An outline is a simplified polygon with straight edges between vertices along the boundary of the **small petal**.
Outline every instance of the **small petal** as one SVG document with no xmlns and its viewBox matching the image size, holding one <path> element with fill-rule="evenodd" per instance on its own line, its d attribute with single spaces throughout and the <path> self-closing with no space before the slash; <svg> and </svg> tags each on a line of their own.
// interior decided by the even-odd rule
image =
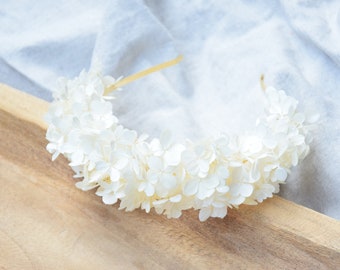
<svg viewBox="0 0 340 270">
<path fill-rule="evenodd" d="M 120 171 L 114 168 L 111 168 L 110 173 L 110 180 L 113 182 L 115 182 L 119 180 L 120 176 Z"/>
<path fill-rule="evenodd" d="M 61 152 L 57 151 L 53 153 L 55 154 L 52 155 L 52 161 L 55 161 L 59 155 L 60 153 Z"/>
<path fill-rule="evenodd" d="M 109 205 L 115 204 L 117 202 L 117 198 L 114 193 L 111 193 L 104 195 L 102 198 L 103 203 Z"/>
<path fill-rule="evenodd" d="M 126 158 L 122 158 L 120 159 L 115 163 L 114 167 L 119 170 L 121 170 L 126 167 L 126 166 L 128 163 L 128 159 Z"/>
<path fill-rule="evenodd" d="M 251 169 L 250 174 L 251 181 L 252 183 L 258 181 L 260 179 L 261 175 L 261 174 L 259 170 L 258 162 L 255 162 L 255 165 L 254 163 Z"/>
<path fill-rule="evenodd" d="M 203 181 L 205 182 L 201 182 L 199 185 L 198 191 L 196 195 L 198 199 L 203 200 L 206 198 L 210 197 L 215 191 L 216 190 L 212 188 L 208 188 L 208 184 L 206 182 L 208 181 Z"/>
<path fill-rule="evenodd" d="M 186 184 L 183 191 L 184 195 L 189 196 L 191 196 L 197 193 L 198 190 L 199 182 L 194 180 L 192 180 L 187 183 Z"/>
<path fill-rule="evenodd" d="M 240 194 L 245 197 L 247 197 L 251 195 L 253 191 L 253 186 L 249 184 L 243 184 L 240 189 Z"/>
<path fill-rule="evenodd" d="M 230 192 L 235 196 L 242 195 L 240 196 L 246 197 L 250 196 L 252 194 L 253 190 L 253 186 L 251 184 L 241 183 L 235 183 L 233 184 L 232 184 L 230 188 L 231 188 Z"/>
<path fill-rule="evenodd" d="M 234 197 L 228 200 L 228 203 L 234 205 L 238 205 L 242 204 L 245 200 L 245 197 L 239 196 L 238 197 Z"/>
<path fill-rule="evenodd" d="M 221 207 L 214 207 L 212 212 L 211 215 L 212 217 L 216 217 L 223 218 L 227 215 L 227 207 L 225 206 Z"/>
<path fill-rule="evenodd" d="M 171 196 L 169 200 L 172 202 L 177 203 L 181 201 L 182 197 L 182 195 L 180 194 L 177 195 L 172 197 Z"/>
<path fill-rule="evenodd" d="M 144 209 L 146 213 L 149 213 L 150 211 L 151 206 L 149 201 L 143 201 L 141 205 L 141 209 Z"/>
<path fill-rule="evenodd" d="M 153 185 L 149 184 L 148 183 L 145 187 L 144 191 L 147 196 L 150 197 L 154 195 L 155 191 L 155 189 Z"/>
<path fill-rule="evenodd" d="M 173 175 L 169 174 L 165 174 L 161 176 L 160 181 L 165 188 L 169 190 L 171 190 L 175 187 L 176 187 L 177 182 L 177 178 Z"/>
<path fill-rule="evenodd" d="M 161 158 L 152 156 L 148 160 L 148 164 L 150 168 L 151 169 L 157 171 L 159 171 L 163 169 L 163 163 Z"/>
<path fill-rule="evenodd" d="M 265 146 L 270 149 L 274 149 L 277 145 L 277 140 L 272 136 L 267 135 L 267 136 L 263 138 L 263 141 L 262 141 Z"/>
<path fill-rule="evenodd" d="M 165 204 L 167 201 L 168 203 L 168 199 L 159 199 L 161 200 L 157 200 L 153 202 L 153 205 L 157 206 Z"/>
<path fill-rule="evenodd" d="M 137 132 L 133 130 L 126 130 L 128 129 L 124 130 L 124 132 L 123 137 L 121 142 L 124 144 L 128 144 L 127 145 L 131 144 L 136 140 L 137 136 Z"/>
<path fill-rule="evenodd" d="M 217 170 L 217 172 L 218 176 L 222 178 L 223 179 L 225 179 L 229 177 L 229 171 L 227 167 L 225 166 L 220 166 Z"/>
<path fill-rule="evenodd" d="M 221 187 L 217 187 L 216 190 L 220 193 L 226 193 L 231 189 L 227 186 L 219 186 Z"/>
<path fill-rule="evenodd" d="M 279 181 L 285 181 L 288 175 L 286 170 L 280 167 L 279 169 L 278 167 L 275 171 L 275 179 L 277 179 Z"/>
<path fill-rule="evenodd" d="M 169 211 L 167 217 L 170 218 L 178 218 L 182 215 L 182 211 L 178 209 L 174 208 L 176 209 L 171 209 L 171 210 L 170 214 Z"/>
<path fill-rule="evenodd" d="M 200 209 L 199 214 L 199 220 L 202 222 L 207 220 L 210 216 L 212 211 L 211 212 L 211 207 L 208 207 Z"/>
<path fill-rule="evenodd" d="M 181 155 L 185 148 L 183 145 L 177 144 L 176 144 L 166 151 L 164 155 L 164 160 L 167 165 L 172 166 L 176 166 L 180 163 L 181 159 Z"/>
<path fill-rule="evenodd" d="M 199 167 L 201 172 L 203 173 L 207 173 L 209 170 L 209 161 L 205 160 L 200 160 L 198 161 L 198 165 Z"/>
</svg>

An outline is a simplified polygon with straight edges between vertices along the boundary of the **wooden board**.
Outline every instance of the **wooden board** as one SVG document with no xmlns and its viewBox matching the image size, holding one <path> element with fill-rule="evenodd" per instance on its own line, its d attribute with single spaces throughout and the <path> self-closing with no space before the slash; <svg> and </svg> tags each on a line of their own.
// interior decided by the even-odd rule
<svg viewBox="0 0 340 270">
<path fill-rule="evenodd" d="M 335 269 L 340 267 L 340 222 L 328 217 L 278 197 L 266 201 L 258 206 L 243 206 L 238 209 L 231 210 L 225 219 L 210 219 L 203 223 L 199 222 L 196 211 L 186 211 L 180 219 L 169 220 L 165 217 L 138 211 L 128 213 L 118 210 L 116 206 L 108 206 L 101 203 L 101 199 L 92 192 L 82 192 L 74 186 L 75 181 L 65 159 L 60 157 L 53 164 L 45 148 L 45 125 L 42 118 L 47 109 L 48 103 L 3 85 L 0 85 L 0 237 L 0 269 Z"/>
</svg>

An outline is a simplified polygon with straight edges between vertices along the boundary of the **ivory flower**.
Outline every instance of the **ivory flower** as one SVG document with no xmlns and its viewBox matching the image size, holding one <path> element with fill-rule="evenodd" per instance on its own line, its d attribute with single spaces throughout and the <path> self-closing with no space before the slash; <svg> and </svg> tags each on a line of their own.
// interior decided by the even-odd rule
<svg viewBox="0 0 340 270">
<path fill-rule="evenodd" d="M 279 191 L 279 184 L 285 182 L 292 166 L 295 166 L 308 155 L 313 124 L 318 118 L 313 115 L 306 115 L 298 110 L 298 101 L 282 92 L 269 87 L 266 91 L 266 114 L 258 120 L 252 132 L 247 135 L 229 137 L 224 134 L 198 142 L 174 143 L 169 132 L 164 132 L 161 136 L 150 141 L 146 135 L 138 136 L 137 132 L 123 127 L 112 113 L 112 94 L 106 95 L 104 90 L 116 82 L 114 78 L 101 75 L 98 71 L 83 72 L 73 80 L 60 79 L 58 88 L 54 92 L 54 100 L 46 117 L 49 126 L 46 135 L 48 142 L 47 149 L 55 160 L 61 153 L 68 159 L 76 177 L 82 179 L 75 185 L 82 190 L 97 189 L 96 194 L 101 197 L 105 204 L 120 203 L 120 208 L 130 212 L 137 208 L 142 208 L 148 213 L 153 207 L 158 214 L 164 214 L 169 218 L 177 218 L 182 215 L 182 211 L 190 208 L 199 209 L 199 218 L 202 222 L 210 217 L 224 218 L 227 214 L 227 208 L 237 207 L 241 204 L 257 204 Z"/>
</svg>

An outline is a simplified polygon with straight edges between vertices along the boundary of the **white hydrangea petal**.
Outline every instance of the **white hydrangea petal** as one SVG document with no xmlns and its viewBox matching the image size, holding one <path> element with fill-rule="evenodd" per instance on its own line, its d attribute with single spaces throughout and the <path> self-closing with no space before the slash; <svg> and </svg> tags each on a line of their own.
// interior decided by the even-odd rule
<svg viewBox="0 0 340 270">
<path fill-rule="evenodd" d="M 285 169 L 280 167 L 281 168 L 277 168 L 275 171 L 275 179 L 278 181 L 283 181 L 281 182 L 285 181 L 288 175 L 286 170 Z"/>
<path fill-rule="evenodd" d="M 229 166 L 233 168 L 238 168 L 242 167 L 242 162 L 241 162 L 237 160 L 230 160 L 229 162 Z"/>
<path fill-rule="evenodd" d="M 208 181 L 203 181 L 199 184 L 198 189 L 198 191 L 196 195 L 200 200 L 202 200 L 209 197 L 215 192 L 214 188 L 210 188 Z"/>
<path fill-rule="evenodd" d="M 120 179 L 120 175 L 121 175 L 120 171 L 115 168 L 112 167 L 110 170 L 110 180 L 114 182 L 118 181 Z"/>
<path fill-rule="evenodd" d="M 167 199 L 163 199 L 159 200 L 155 201 L 154 200 L 153 205 L 158 206 L 163 205 L 169 200 Z"/>
<path fill-rule="evenodd" d="M 153 139 L 150 143 L 150 145 L 149 143 L 151 149 L 153 153 L 157 156 L 158 156 L 164 153 L 162 145 L 159 139 Z"/>
<path fill-rule="evenodd" d="M 150 168 L 151 169 L 157 171 L 159 171 L 163 169 L 163 163 L 161 158 L 153 156 L 151 156 L 148 160 L 148 164 Z"/>
<path fill-rule="evenodd" d="M 183 191 L 184 195 L 189 196 L 191 196 L 197 193 L 199 184 L 200 183 L 196 180 L 192 180 L 188 182 L 187 182 L 185 186 Z"/>
<path fill-rule="evenodd" d="M 137 132 L 133 130 L 125 130 L 123 136 L 121 143 L 128 145 L 132 144 L 137 138 Z"/>
<path fill-rule="evenodd" d="M 94 100 L 93 102 L 92 100 L 90 107 L 91 105 L 91 111 L 95 114 L 100 115 L 111 114 L 112 110 L 112 104 L 108 102 L 104 102 L 96 100 Z"/>
<path fill-rule="evenodd" d="M 83 164 L 84 159 L 84 155 L 81 151 L 77 151 L 71 154 L 71 163 L 68 164 L 71 166 L 75 166 Z"/>
<path fill-rule="evenodd" d="M 118 200 L 114 193 L 108 193 L 110 194 L 106 194 L 102 197 L 102 201 L 104 202 L 104 204 L 110 205 L 115 204 Z"/>
<path fill-rule="evenodd" d="M 242 166 L 238 166 L 240 167 L 236 167 L 232 170 L 231 177 L 235 182 L 240 182 L 243 178 L 243 170 Z"/>
<path fill-rule="evenodd" d="M 148 183 L 146 183 L 144 190 L 145 194 L 149 197 L 153 196 L 155 192 L 155 188 L 152 184 Z"/>
<path fill-rule="evenodd" d="M 203 155 L 206 149 L 206 146 L 203 144 L 199 144 L 195 146 L 194 150 L 196 155 L 199 157 Z"/>
<path fill-rule="evenodd" d="M 181 201 L 182 197 L 181 193 L 180 195 L 179 193 L 178 195 L 170 197 L 170 199 L 169 200 L 174 203 L 177 203 Z"/>
<path fill-rule="evenodd" d="M 120 158 L 114 165 L 114 166 L 117 170 L 121 170 L 126 167 L 128 163 L 128 159 L 126 158 Z"/>
<path fill-rule="evenodd" d="M 235 196 L 237 197 L 233 197 L 229 199 L 228 200 L 229 204 L 233 205 L 237 206 L 235 205 L 239 205 L 241 204 L 245 201 L 245 197 L 241 196 Z"/>
<path fill-rule="evenodd" d="M 110 86 L 116 83 L 116 82 L 120 79 L 116 80 L 111 76 L 103 76 L 102 79 L 104 85 Z"/>
<path fill-rule="evenodd" d="M 148 139 L 149 137 L 149 135 L 147 134 L 142 134 L 139 136 L 139 140 L 142 141 L 144 141 Z"/>
<path fill-rule="evenodd" d="M 164 162 L 169 166 L 176 166 L 180 163 L 181 159 L 182 152 L 186 149 L 185 148 L 184 146 L 180 144 L 175 144 L 177 145 L 174 145 L 165 152 L 164 157 Z"/>
<path fill-rule="evenodd" d="M 243 142 L 241 151 L 247 152 L 248 151 L 251 153 L 257 153 L 261 151 L 262 149 L 262 142 L 258 137 L 254 136 L 248 136 L 246 137 L 245 137 Z"/>
<path fill-rule="evenodd" d="M 152 184 L 156 184 L 158 181 L 161 175 L 158 173 L 153 172 L 149 171 L 148 170 L 147 177 L 147 181 Z"/>
<path fill-rule="evenodd" d="M 145 190 L 146 186 L 146 182 L 141 182 L 143 183 L 140 183 L 138 187 L 138 191 L 141 192 Z"/>
<path fill-rule="evenodd" d="M 293 152 L 291 155 L 291 160 L 292 166 L 296 166 L 298 163 L 298 156 L 297 152 Z"/>
<path fill-rule="evenodd" d="M 251 184 L 242 184 L 240 191 L 240 194 L 245 197 L 247 197 L 251 195 L 253 191 L 254 188 L 253 187 Z"/>
<path fill-rule="evenodd" d="M 210 164 L 208 160 L 198 160 L 198 165 L 200 170 L 203 174 L 203 175 L 207 173 L 209 170 Z"/>
<path fill-rule="evenodd" d="M 205 221 L 210 217 L 211 213 L 212 212 L 211 207 L 208 207 L 200 209 L 199 214 L 199 219 L 201 222 Z"/>
<path fill-rule="evenodd" d="M 277 145 L 277 141 L 274 136 L 267 135 L 267 136 L 263 138 L 263 143 L 266 147 L 270 149 L 274 149 Z"/>
<path fill-rule="evenodd" d="M 99 186 L 96 191 L 95 194 L 102 197 L 104 195 L 110 192 L 111 192 L 111 190 L 107 189 L 102 186 Z"/>
<path fill-rule="evenodd" d="M 219 185 L 220 181 L 219 182 L 219 177 L 215 176 L 212 176 L 210 177 L 201 183 L 205 183 L 204 184 L 207 188 L 211 188 L 211 189 L 215 188 Z"/>
<path fill-rule="evenodd" d="M 255 197 L 258 202 L 262 202 L 265 199 L 269 197 L 272 197 L 272 195 L 275 190 L 274 186 L 269 184 L 263 184 L 260 189 L 254 192 Z"/>
<path fill-rule="evenodd" d="M 259 169 L 258 162 L 255 162 L 252 167 L 250 173 L 251 178 L 251 182 L 255 182 L 259 180 L 261 176 L 261 173 Z"/>
<path fill-rule="evenodd" d="M 221 193 L 226 193 L 230 190 L 229 186 L 220 186 L 216 188 L 217 191 Z"/>
<path fill-rule="evenodd" d="M 230 192 L 235 196 L 242 195 L 240 196 L 246 197 L 250 196 L 252 194 L 253 190 L 253 186 L 251 184 L 243 183 L 235 183 L 230 186 Z"/>
<path fill-rule="evenodd" d="M 229 176 L 229 170 L 227 166 L 219 166 L 217 170 L 217 174 L 220 178 L 225 179 L 227 179 Z"/>
<path fill-rule="evenodd" d="M 227 214 L 227 208 L 226 206 L 222 207 L 224 206 L 220 207 L 214 207 L 211 214 L 212 217 L 224 218 Z"/>
<path fill-rule="evenodd" d="M 141 209 L 143 209 L 147 212 L 145 213 L 149 213 L 151 208 L 150 202 L 148 201 L 143 201 L 141 205 Z"/>
<path fill-rule="evenodd" d="M 221 201 L 213 201 L 211 205 L 215 208 L 226 208 L 226 203 Z"/>
<path fill-rule="evenodd" d="M 167 215 L 168 218 L 179 218 L 182 214 L 181 210 L 174 208 L 168 213 L 167 211 L 168 214 Z"/>
<path fill-rule="evenodd" d="M 96 183 L 92 183 L 81 181 L 79 182 L 78 182 L 75 184 L 77 188 L 82 189 L 80 190 L 86 191 L 90 190 L 98 186 L 98 184 Z"/>
<path fill-rule="evenodd" d="M 176 187 L 177 182 L 177 178 L 173 175 L 169 174 L 165 174 L 161 176 L 160 181 L 165 188 L 169 190 L 171 190 L 175 187 Z"/>
<path fill-rule="evenodd" d="M 300 145 L 304 143 L 305 141 L 305 137 L 302 135 L 298 134 L 292 138 L 292 142 L 296 145 Z"/>
</svg>

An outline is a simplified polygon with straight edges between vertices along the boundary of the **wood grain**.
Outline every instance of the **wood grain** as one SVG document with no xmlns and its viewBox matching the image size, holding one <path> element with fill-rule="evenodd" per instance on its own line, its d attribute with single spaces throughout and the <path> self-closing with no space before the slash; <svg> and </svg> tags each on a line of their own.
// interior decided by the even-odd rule
<svg viewBox="0 0 340 270">
<path fill-rule="evenodd" d="M 43 101 L 0 84 L 0 185 L 0 269 L 339 269 L 340 261 L 340 222 L 278 197 L 266 201 L 258 206 L 243 206 L 238 209 L 231 210 L 225 219 L 210 219 L 203 223 L 199 222 L 195 211 L 186 211 L 179 220 L 169 220 L 163 216 L 136 211 L 129 213 L 119 211 L 116 206 L 107 206 L 92 192 L 83 192 L 75 188 L 71 170 L 64 158 L 58 158 L 56 162 L 51 163 L 50 156 L 45 149 L 45 125 L 42 118 L 49 104 Z"/>
</svg>

